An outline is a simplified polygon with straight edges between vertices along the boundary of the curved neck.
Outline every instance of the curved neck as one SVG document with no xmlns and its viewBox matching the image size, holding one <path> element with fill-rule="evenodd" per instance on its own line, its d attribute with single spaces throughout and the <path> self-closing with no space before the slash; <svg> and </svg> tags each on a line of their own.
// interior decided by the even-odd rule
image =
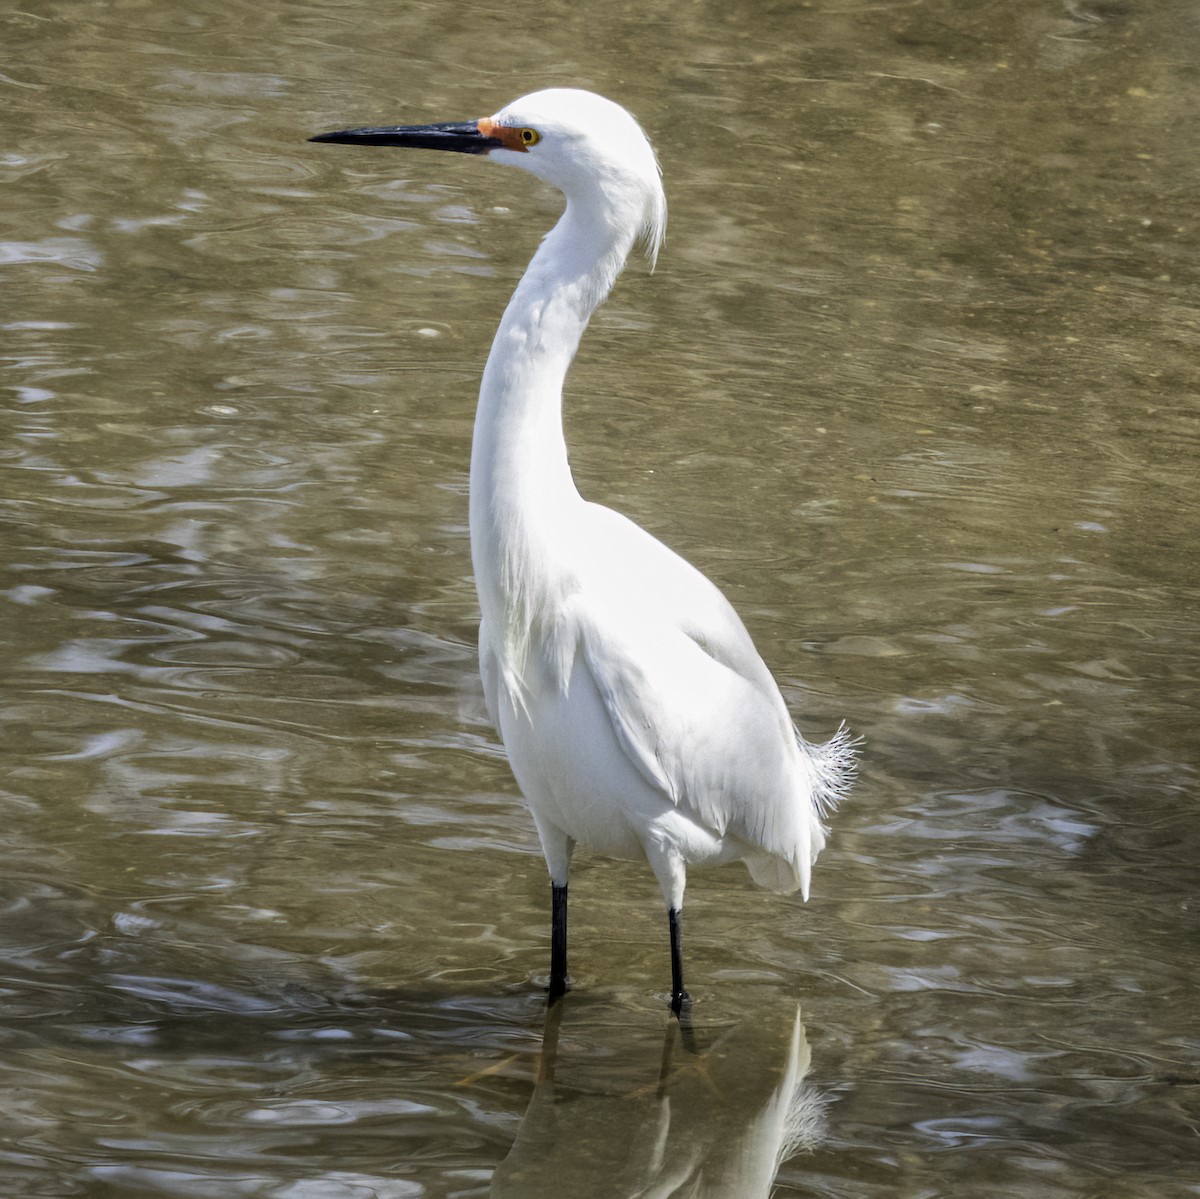
<svg viewBox="0 0 1200 1199">
<path fill-rule="evenodd" d="M 527 629 L 536 618 L 548 590 L 567 590 L 572 517 L 582 503 L 570 473 L 562 426 L 562 385 L 590 315 L 609 292 L 628 255 L 633 236 L 571 200 L 564 213 L 536 253 L 504 313 L 484 371 L 474 432 L 470 481 L 470 521 L 473 565 L 484 617 L 498 635 L 517 624 Z"/>
</svg>

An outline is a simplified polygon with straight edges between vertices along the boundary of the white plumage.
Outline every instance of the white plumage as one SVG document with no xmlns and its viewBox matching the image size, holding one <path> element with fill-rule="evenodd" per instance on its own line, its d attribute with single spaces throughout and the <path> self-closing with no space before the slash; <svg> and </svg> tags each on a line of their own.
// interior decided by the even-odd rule
<svg viewBox="0 0 1200 1199">
<path fill-rule="evenodd" d="M 566 983 L 566 883 L 575 843 L 612 857 L 648 859 L 671 915 L 674 1011 L 684 1002 L 679 927 L 687 866 L 743 860 L 757 884 L 808 895 L 811 865 L 826 842 L 822 816 L 850 785 L 853 745 L 843 730 L 821 747 L 808 744 L 796 731 L 777 686 L 730 603 L 698 570 L 625 517 L 579 496 L 569 468 L 561 420 L 562 383 L 592 311 L 605 299 L 639 237 L 653 260 L 662 241 L 667 207 L 653 150 L 633 117 L 612 101 L 575 89 L 553 89 L 526 96 L 479 123 L 344 131 L 317 140 L 443 148 L 479 153 L 532 172 L 565 193 L 566 211 L 542 243 L 504 312 L 483 376 L 471 457 L 470 520 L 472 555 L 481 608 L 480 659 L 486 702 L 536 824 L 554 888 L 555 920 L 550 994 L 560 994 Z"/>
</svg>

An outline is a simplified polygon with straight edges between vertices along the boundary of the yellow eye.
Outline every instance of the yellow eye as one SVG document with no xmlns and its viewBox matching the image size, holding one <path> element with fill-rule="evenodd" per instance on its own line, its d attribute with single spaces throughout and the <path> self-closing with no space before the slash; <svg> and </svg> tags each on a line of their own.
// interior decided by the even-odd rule
<svg viewBox="0 0 1200 1199">
<path fill-rule="evenodd" d="M 524 146 L 532 146 L 538 144 L 541 139 L 541 135 L 535 130 L 531 128 L 522 128 L 519 132 L 520 139 Z"/>
</svg>

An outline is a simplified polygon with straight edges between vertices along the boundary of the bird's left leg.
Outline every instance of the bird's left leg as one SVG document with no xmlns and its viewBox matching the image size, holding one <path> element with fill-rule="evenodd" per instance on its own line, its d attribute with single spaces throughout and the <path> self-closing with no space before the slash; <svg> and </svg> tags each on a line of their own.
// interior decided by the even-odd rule
<svg viewBox="0 0 1200 1199">
<path fill-rule="evenodd" d="M 684 988 L 683 977 L 681 920 L 681 909 L 670 908 L 668 912 L 670 939 L 670 947 L 672 983 L 671 1011 L 679 1017 L 685 1005 L 690 1003 L 690 997 Z"/>
<path fill-rule="evenodd" d="M 567 965 L 567 932 L 568 870 L 575 842 L 554 825 L 541 818 L 535 811 L 533 815 L 551 878 L 552 901 L 551 964 L 548 998 L 551 1005 L 563 996 L 568 988 Z"/>
</svg>

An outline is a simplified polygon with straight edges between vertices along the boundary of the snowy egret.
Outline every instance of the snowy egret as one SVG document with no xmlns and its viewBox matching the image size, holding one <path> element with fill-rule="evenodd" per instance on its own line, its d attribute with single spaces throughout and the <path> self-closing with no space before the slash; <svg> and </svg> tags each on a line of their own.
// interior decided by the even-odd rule
<svg viewBox="0 0 1200 1199">
<path fill-rule="evenodd" d="M 668 906 L 673 1012 L 685 1003 L 680 925 L 687 867 L 742 860 L 756 883 L 777 891 L 808 894 L 811 866 L 826 842 L 822 818 L 848 787 L 853 772 L 853 743 L 843 729 L 822 746 L 806 742 L 792 722 L 779 689 L 729 602 L 703 574 L 627 518 L 579 496 L 569 468 L 561 415 L 563 381 L 590 316 L 609 293 L 636 241 L 642 242 L 653 265 L 665 231 L 666 207 L 656 155 L 635 119 L 619 105 L 586 91 L 556 88 L 533 93 L 476 122 L 347 129 L 316 136 L 316 142 L 436 149 L 481 155 L 527 170 L 565 193 L 565 210 L 534 256 L 502 316 L 482 378 L 471 456 L 469 516 L 472 559 L 481 609 L 479 651 L 485 701 L 536 825 L 552 885 L 551 1003 L 567 988 L 567 873 L 576 842 L 607 856 L 648 860 Z"/>
</svg>

